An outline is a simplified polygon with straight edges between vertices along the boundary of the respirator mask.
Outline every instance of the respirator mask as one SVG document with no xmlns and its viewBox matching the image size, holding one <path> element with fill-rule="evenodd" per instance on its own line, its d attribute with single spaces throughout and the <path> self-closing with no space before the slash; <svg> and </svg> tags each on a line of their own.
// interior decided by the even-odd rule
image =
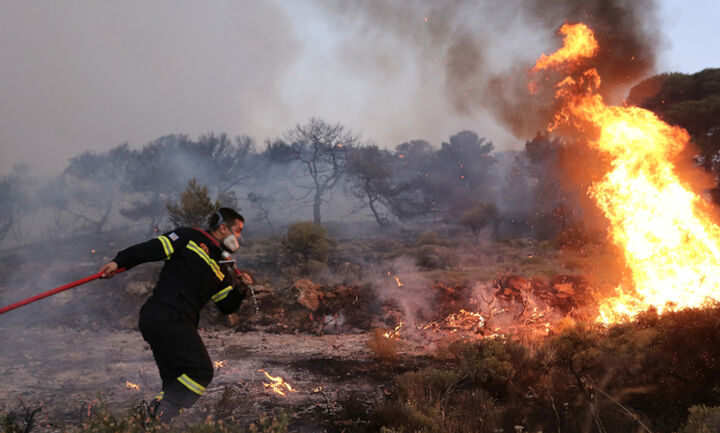
<svg viewBox="0 0 720 433">
<path fill-rule="evenodd" d="M 222 241 L 223 246 L 228 252 L 233 253 L 239 249 L 242 238 L 241 236 L 236 236 L 232 234 L 226 236 Z"/>
</svg>

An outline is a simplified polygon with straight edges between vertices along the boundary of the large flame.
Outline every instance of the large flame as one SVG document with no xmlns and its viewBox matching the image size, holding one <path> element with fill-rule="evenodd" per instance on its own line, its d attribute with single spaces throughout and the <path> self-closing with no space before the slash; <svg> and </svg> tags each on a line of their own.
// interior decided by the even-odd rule
<svg viewBox="0 0 720 433">
<path fill-rule="evenodd" d="M 592 31 L 585 24 L 572 24 L 566 23 L 558 31 L 564 36 L 563 47 L 551 55 L 542 55 L 537 61 L 533 71 L 553 68 L 557 68 L 571 61 L 576 61 L 582 58 L 590 58 L 595 56 L 598 50 L 599 46 Z"/>
<path fill-rule="evenodd" d="M 689 135 L 684 129 L 668 125 L 651 112 L 638 107 L 608 106 L 597 92 L 601 80 L 594 68 L 564 79 L 557 87 L 556 97 L 563 102 L 563 110 L 556 116 L 555 125 L 565 123 L 591 135 L 590 145 L 608 157 L 611 169 L 587 191 L 610 222 L 609 238 L 624 251 L 625 260 L 631 271 L 634 288 L 618 288 L 618 296 L 604 301 L 600 307 L 600 320 L 608 323 L 631 317 L 652 306 L 660 312 L 700 306 L 720 298 L 720 230 L 711 219 L 708 204 L 681 179 L 673 160 L 689 143 Z M 558 69 L 561 62 L 571 66 L 597 51 L 597 43 L 592 31 L 583 24 L 566 24 L 560 30 L 565 36 L 565 45 L 553 55 L 540 57 L 533 70 Z"/>
</svg>

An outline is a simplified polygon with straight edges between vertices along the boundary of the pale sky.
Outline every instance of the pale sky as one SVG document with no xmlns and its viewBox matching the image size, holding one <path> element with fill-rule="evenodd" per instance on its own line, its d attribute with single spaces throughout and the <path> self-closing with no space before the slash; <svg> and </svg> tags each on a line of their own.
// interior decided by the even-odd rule
<svg viewBox="0 0 720 433">
<path fill-rule="evenodd" d="M 661 53 L 658 67 L 659 71 L 694 73 L 706 68 L 720 68 L 720 31 L 717 20 L 720 15 L 720 0 L 661 0 L 662 6 L 661 16 L 665 25 L 664 34 L 667 41 L 667 49 Z"/>
<path fill-rule="evenodd" d="M 410 139 L 425 138 L 436 144 L 461 129 L 474 129 L 501 148 L 516 147 L 523 144 L 483 113 L 454 113 L 444 96 L 440 68 L 417 71 L 411 55 L 397 40 L 388 39 L 374 48 L 372 60 L 361 57 L 362 51 L 340 51 L 356 33 L 346 33 L 307 2 L 291 1 L 217 0 L 209 3 L 186 0 L 131 0 L 115 1 L 63 0 L 0 1 L 0 174 L 7 174 L 15 163 L 29 163 L 34 174 L 56 174 L 66 166 L 69 158 L 85 150 L 104 151 L 125 142 L 138 149 L 151 140 L 168 133 L 186 133 L 194 137 L 205 132 L 251 135 L 261 142 L 315 116 L 340 122 L 383 147 L 392 147 Z M 720 11 L 719 0 L 661 0 L 664 46 L 660 53 L 657 72 L 675 71 L 689 73 L 710 67 L 720 67 L 720 34 L 716 21 Z"/>
</svg>

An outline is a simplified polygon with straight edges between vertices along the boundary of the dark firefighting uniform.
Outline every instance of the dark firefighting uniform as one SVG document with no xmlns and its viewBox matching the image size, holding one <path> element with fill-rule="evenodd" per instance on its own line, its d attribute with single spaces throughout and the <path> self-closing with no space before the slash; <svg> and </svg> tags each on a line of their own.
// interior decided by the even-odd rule
<svg viewBox="0 0 720 433">
<path fill-rule="evenodd" d="M 113 260 L 120 267 L 129 268 L 150 261 L 166 260 L 153 293 L 141 309 L 139 324 L 143 337 L 150 345 L 161 376 L 163 392 L 157 398 L 161 399 L 159 412 L 165 413 L 161 420 L 168 422 L 183 408 L 193 406 L 213 378 L 213 364 L 197 331 L 200 309 L 211 299 L 223 314 L 234 313 L 240 306 L 247 288 L 238 277 L 232 266 L 218 264 L 222 250 L 216 239 L 200 229 L 181 227 L 149 241 L 132 246 L 119 252 Z"/>
</svg>

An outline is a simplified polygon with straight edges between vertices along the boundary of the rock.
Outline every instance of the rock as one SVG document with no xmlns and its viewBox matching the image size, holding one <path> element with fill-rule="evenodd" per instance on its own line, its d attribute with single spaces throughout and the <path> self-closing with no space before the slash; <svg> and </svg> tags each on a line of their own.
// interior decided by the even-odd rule
<svg viewBox="0 0 720 433">
<path fill-rule="evenodd" d="M 297 302 L 301 305 L 313 311 L 317 310 L 320 304 L 320 299 L 323 295 L 321 288 L 321 286 L 315 284 L 311 281 L 307 279 L 299 279 L 293 285 L 293 287 L 297 293 Z"/>
<path fill-rule="evenodd" d="M 226 318 L 227 324 L 231 327 L 235 327 L 239 325 L 241 321 L 241 320 L 238 314 L 234 313 L 227 315 Z"/>
<path fill-rule="evenodd" d="M 130 281 L 125 288 L 126 292 L 131 295 L 141 297 L 148 295 L 152 292 L 153 287 L 152 283 L 136 281 Z"/>
</svg>

